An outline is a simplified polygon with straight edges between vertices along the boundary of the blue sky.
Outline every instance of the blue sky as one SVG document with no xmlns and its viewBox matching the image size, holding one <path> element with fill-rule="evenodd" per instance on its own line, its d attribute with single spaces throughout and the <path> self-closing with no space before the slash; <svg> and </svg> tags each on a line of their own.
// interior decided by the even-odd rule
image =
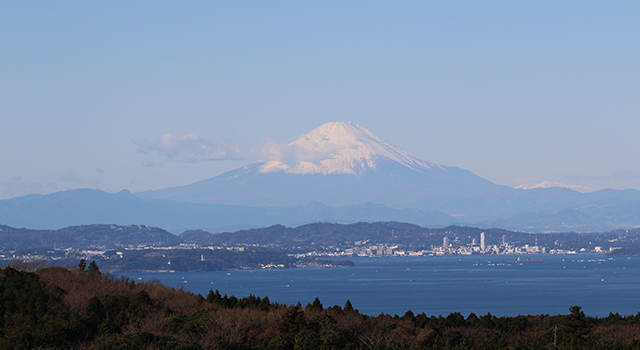
<svg viewBox="0 0 640 350">
<path fill-rule="evenodd" d="M 382 2 L 372 1 L 317 1 L 165 2 L 161 1 L 55 2 L 0 1 L 0 199 L 77 188 L 99 188 L 113 193 L 125 188 L 133 192 L 187 184 L 214 176 L 252 161 L 248 156 L 268 140 L 286 144 L 327 121 L 351 121 L 427 161 L 465 168 L 491 181 L 510 186 L 547 180 L 595 188 L 640 188 L 640 2 L 548 1 L 525 2 L 431 1 Z M 158 149 L 162 135 L 169 135 L 191 148 L 204 146 L 212 157 L 180 157 Z"/>
</svg>

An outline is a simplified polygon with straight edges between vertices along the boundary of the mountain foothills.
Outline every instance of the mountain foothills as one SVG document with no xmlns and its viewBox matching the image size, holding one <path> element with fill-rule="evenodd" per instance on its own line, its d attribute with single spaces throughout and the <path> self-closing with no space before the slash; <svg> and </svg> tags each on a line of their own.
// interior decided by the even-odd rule
<svg viewBox="0 0 640 350">
<path fill-rule="evenodd" d="M 94 223 L 137 224 L 164 227 L 175 233 L 190 229 L 202 229 L 216 232 L 280 224 L 292 226 L 313 222 L 403 221 L 430 227 L 442 227 L 455 224 L 533 232 L 593 232 L 640 226 L 640 190 L 606 190 L 594 191 L 551 182 L 516 189 L 495 184 L 463 169 L 435 164 L 412 155 L 353 123 L 334 122 L 323 125 L 285 146 L 272 145 L 262 160 L 215 177 L 188 185 L 132 194 L 125 190 L 114 195 L 97 190 L 74 190 L 45 195 L 32 195 L 0 201 L 0 222 L 8 225 L 47 229 Z"/>
<path fill-rule="evenodd" d="M 516 349 L 634 349 L 640 346 L 637 336 L 640 331 L 640 317 L 615 314 L 602 318 L 587 317 L 579 306 L 570 306 L 568 314 L 507 317 L 453 313 L 446 316 L 433 316 L 408 310 L 403 316 L 383 314 L 372 316 L 361 314 L 348 299 L 343 306 L 326 306 L 317 298 L 304 306 L 273 303 L 266 297 L 247 296 L 241 299 L 211 290 L 206 297 L 167 287 L 155 282 L 139 282 L 102 274 L 98 266 L 72 268 L 52 267 L 35 269 L 31 266 L 22 264 L 0 269 L 0 349 L 180 349 L 185 350 L 212 349 Z"/>
<path fill-rule="evenodd" d="M 203 249 L 189 242 L 162 229 L 137 225 L 125 226 L 95 224 L 91 225 L 69 227 L 57 230 L 34 230 L 0 225 L 0 262 L 31 261 L 61 266 L 73 265 L 78 260 L 88 258 L 96 260 L 108 271 L 214 271 L 235 269 L 282 268 L 309 266 L 353 266 L 351 261 L 310 258 L 293 258 L 280 249 L 253 247 L 226 248 L 209 246 Z"/>
<path fill-rule="evenodd" d="M 53 229 L 81 225 L 89 225 L 97 223 L 112 223 L 120 225 L 143 224 L 150 226 L 162 227 L 174 233 L 179 233 L 189 229 L 202 229 L 216 232 L 281 224 L 291 226 L 314 222 L 325 222 L 394 221 L 411 222 L 431 227 L 440 227 L 456 223 L 455 219 L 441 212 L 406 208 L 402 209 L 391 208 L 380 204 L 364 203 L 359 205 L 330 207 L 316 201 L 300 206 L 277 207 L 273 206 L 257 207 L 217 204 L 201 204 L 163 200 L 144 200 L 127 191 L 111 194 L 98 190 L 81 189 L 45 195 L 32 195 L 6 200 L 0 200 L 0 222 L 13 227 L 27 227 L 37 229 Z"/>
</svg>

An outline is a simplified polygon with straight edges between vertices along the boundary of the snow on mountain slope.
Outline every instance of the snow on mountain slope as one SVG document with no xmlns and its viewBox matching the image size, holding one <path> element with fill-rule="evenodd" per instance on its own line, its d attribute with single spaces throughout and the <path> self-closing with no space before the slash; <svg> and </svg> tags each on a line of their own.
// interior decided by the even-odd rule
<svg viewBox="0 0 640 350">
<path fill-rule="evenodd" d="M 304 205 L 312 201 L 318 201 L 326 205 L 345 206 L 366 203 L 374 203 L 403 208 L 420 202 L 417 208 L 427 205 L 431 208 L 436 198 L 462 197 L 469 198 L 499 191 L 512 191 L 512 189 L 496 185 L 464 169 L 433 164 L 414 156 L 382 139 L 365 129 L 352 123 L 335 122 L 324 124 L 287 145 L 267 145 L 263 151 L 263 160 L 190 185 L 143 192 L 139 194 L 144 199 L 166 199 L 196 203 L 212 203 L 257 206 L 275 206 Z"/>
<path fill-rule="evenodd" d="M 544 182 L 532 185 L 523 184 L 514 188 L 518 189 L 522 189 L 527 190 L 539 188 L 567 188 L 579 192 L 584 193 L 596 191 L 593 188 L 574 185 L 569 185 L 557 182 L 548 181 L 544 181 Z"/>
<path fill-rule="evenodd" d="M 387 206 L 400 210 L 438 211 L 449 215 L 462 223 L 480 223 L 484 226 L 491 226 L 498 222 L 519 230 L 542 227 L 546 230 L 586 229 L 580 222 L 570 222 L 570 226 L 564 225 L 572 218 L 584 219 L 583 215 L 567 216 L 553 214 L 567 209 L 566 214 L 576 210 L 593 217 L 591 222 L 584 223 L 593 227 L 620 227 L 631 224 L 636 225 L 640 206 L 640 191 L 601 191 L 581 193 L 549 183 L 530 190 L 515 189 L 495 184 L 464 169 L 433 164 L 418 158 L 387 142 L 363 128 L 351 123 L 327 123 L 287 145 L 270 145 L 263 152 L 263 160 L 190 185 L 138 193 L 139 197 L 150 201 L 169 200 L 192 203 L 225 204 L 258 208 L 270 207 L 269 217 L 287 218 L 291 222 L 302 222 L 306 209 L 290 216 L 277 214 L 290 206 L 307 206 L 311 201 L 330 206 L 346 206 L 356 208 L 364 203 Z M 324 209 L 312 205 L 306 208 L 320 218 L 326 217 Z M 349 213 L 340 220 L 349 220 L 357 217 Z M 381 213 L 372 216 L 373 220 L 384 217 Z"/>
<path fill-rule="evenodd" d="M 330 122 L 324 124 L 289 144 L 271 159 L 267 159 L 259 168 L 260 173 L 268 173 L 282 171 L 291 174 L 363 174 L 369 170 L 375 170 L 380 161 L 389 160 L 415 170 L 423 170 L 433 168 L 445 169 L 437 165 L 427 162 L 414 156 L 382 139 L 368 130 L 353 123 L 335 122 Z"/>
</svg>

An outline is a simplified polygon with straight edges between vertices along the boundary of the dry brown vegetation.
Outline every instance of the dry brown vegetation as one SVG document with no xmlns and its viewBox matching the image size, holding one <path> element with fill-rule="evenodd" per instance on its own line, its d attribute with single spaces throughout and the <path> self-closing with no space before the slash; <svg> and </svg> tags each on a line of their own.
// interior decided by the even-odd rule
<svg viewBox="0 0 640 350">
<path fill-rule="evenodd" d="M 477 349 L 515 348 L 524 349 L 560 348 L 567 349 L 628 349 L 640 347 L 640 316 L 623 317 L 615 313 L 605 318 L 586 317 L 579 307 L 571 307 L 569 315 L 550 316 L 546 315 L 505 317 L 452 314 L 438 317 L 408 312 L 402 316 L 381 315 L 374 317 L 361 314 L 348 303 L 343 307 L 337 306 L 324 308 L 318 299 L 308 306 L 275 304 L 255 296 L 239 299 L 213 292 L 205 297 L 165 286 L 156 281 L 139 282 L 84 270 L 16 264 L 0 270 L 0 295 L 3 299 L 0 305 L 0 349 L 27 349 L 36 347 L 68 349 L 324 349 Z"/>
</svg>

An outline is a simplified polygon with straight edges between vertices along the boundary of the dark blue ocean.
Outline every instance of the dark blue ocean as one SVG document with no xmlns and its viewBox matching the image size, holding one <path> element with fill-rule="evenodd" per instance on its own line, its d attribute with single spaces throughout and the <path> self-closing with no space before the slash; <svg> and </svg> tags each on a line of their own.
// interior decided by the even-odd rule
<svg viewBox="0 0 640 350">
<path fill-rule="evenodd" d="M 570 306 L 579 305 L 588 316 L 606 316 L 611 312 L 635 316 L 640 310 L 640 257 L 608 257 L 601 254 L 575 254 L 571 255 L 525 255 L 521 258 L 544 259 L 543 263 L 516 264 L 517 255 L 484 255 L 464 256 L 353 258 L 354 268 L 306 268 L 275 270 L 239 270 L 216 272 L 186 273 L 132 273 L 120 274 L 136 280 L 158 279 L 165 285 L 184 289 L 206 296 L 210 289 L 218 289 L 221 293 L 241 297 L 251 294 L 263 297 L 268 296 L 271 301 L 289 304 L 301 302 L 303 306 L 318 297 L 325 306 L 344 305 L 348 298 L 361 313 L 376 315 L 382 313 L 403 315 L 409 309 L 416 314 L 424 312 L 428 315 L 447 315 L 453 312 L 460 312 L 465 316 L 472 312 L 480 316 L 489 312 L 498 316 L 546 314 L 567 314 Z"/>
</svg>

